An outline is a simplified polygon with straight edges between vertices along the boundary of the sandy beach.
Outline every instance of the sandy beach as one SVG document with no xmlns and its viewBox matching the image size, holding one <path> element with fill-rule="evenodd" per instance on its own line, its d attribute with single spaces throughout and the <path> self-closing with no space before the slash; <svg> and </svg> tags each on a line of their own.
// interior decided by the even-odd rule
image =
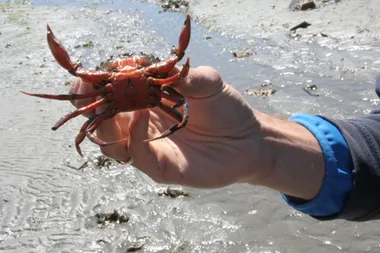
<svg viewBox="0 0 380 253">
<path fill-rule="evenodd" d="M 359 75 L 363 78 L 367 77 L 372 78 L 380 69 L 380 40 L 379 25 L 380 6 L 377 1 L 370 0 L 314 1 L 317 8 L 303 11 L 295 11 L 290 7 L 297 3 L 305 3 L 309 1 L 285 1 L 277 0 L 259 1 L 241 0 L 236 2 L 212 0 L 208 1 L 189 0 L 189 10 L 198 22 L 206 26 L 237 38 L 243 38 L 249 41 L 259 38 L 267 39 L 274 52 L 271 53 L 275 56 L 267 60 L 268 65 L 275 61 L 277 47 L 288 48 L 291 53 L 296 49 L 304 47 L 305 44 L 317 43 L 326 49 L 327 53 L 329 48 L 338 51 L 353 51 L 353 53 L 345 57 L 344 67 L 351 70 L 355 69 L 355 75 Z M 293 33 L 288 30 L 305 21 L 312 25 L 304 29 L 298 29 Z M 342 58 L 336 57 L 330 57 L 326 55 L 326 60 L 332 61 L 338 65 L 342 63 Z M 366 51 L 371 51 L 373 55 L 369 55 Z M 260 60 L 260 55 L 255 56 Z"/>
<path fill-rule="evenodd" d="M 259 1 L 241 0 L 236 2 L 212 0 L 208 1 L 190 0 L 190 11 L 199 20 L 206 25 L 216 27 L 225 30 L 236 35 L 241 34 L 248 36 L 277 37 L 276 34 L 286 33 L 292 27 L 303 21 L 311 22 L 311 26 L 307 29 L 297 31 L 302 35 L 308 35 L 317 36 L 324 32 L 329 37 L 342 40 L 347 39 L 354 39 L 354 44 L 359 42 L 366 43 L 375 42 L 380 39 L 377 31 L 379 27 L 378 18 L 380 11 L 380 7 L 378 3 L 370 0 L 314 1 L 316 4 L 316 8 L 303 11 L 294 11 L 291 7 L 293 2 L 305 3 L 309 1 L 283 1 L 277 0 Z"/>
<path fill-rule="evenodd" d="M 77 59 L 87 68 L 92 68 L 112 55 L 128 52 L 152 53 L 162 58 L 167 57 L 173 44 L 177 43 L 180 29 L 183 23 L 186 6 L 180 8 L 181 12 L 162 11 L 162 1 L 156 1 L 155 5 L 129 0 L 108 1 L 0 1 L 0 105 L 2 118 L 0 127 L 0 252 L 121 252 L 195 252 L 334 253 L 379 252 L 377 233 L 379 222 L 353 223 L 343 221 L 319 222 L 288 207 L 281 198 L 279 193 L 258 187 L 239 185 L 213 190 L 200 190 L 173 186 L 189 192 L 190 196 L 172 199 L 159 193 L 168 186 L 158 184 L 130 166 L 122 166 L 102 158 L 97 147 L 88 141 L 83 144 L 84 158 L 79 157 L 73 145 L 74 139 L 85 118 L 78 117 L 57 131 L 51 131 L 51 126 L 73 107 L 67 103 L 27 97 L 18 91 L 61 94 L 66 92 L 72 77 L 58 66 L 48 49 L 46 41 L 46 23 L 50 24 L 57 37 L 61 39 L 73 59 Z M 376 0 L 317 1 L 315 10 L 293 11 L 289 8 L 291 1 L 270 0 L 266 1 L 241 0 L 237 2 L 189 0 L 188 9 L 193 19 L 192 38 L 187 54 L 191 57 L 191 66 L 211 65 L 256 108 L 268 113 L 278 113 L 285 116 L 300 112 L 342 117 L 361 115 L 380 103 L 374 91 L 374 81 L 380 70 L 380 6 Z M 258 97 L 244 91 L 269 86 L 277 91 L 273 95 Z M 318 87 L 316 97 L 306 93 L 304 88 L 312 83 Z M 126 216 L 118 216 L 117 222 L 103 221 L 116 210 Z M 289 29 L 305 21 L 312 25 L 293 31 Z M 239 58 L 233 55 L 238 51 L 247 52 L 246 56 Z"/>
</svg>

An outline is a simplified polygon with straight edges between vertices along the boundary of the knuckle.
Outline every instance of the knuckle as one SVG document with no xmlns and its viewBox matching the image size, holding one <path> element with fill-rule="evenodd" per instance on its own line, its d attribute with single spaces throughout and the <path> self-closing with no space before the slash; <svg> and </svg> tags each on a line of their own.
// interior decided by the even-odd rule
<svg viewBox="0 0 380 253">
<path fill-rule="evenodd" d="M 199 71 L 199 78 L 202 80 L 207 80 L 212 82 L 213 83 L 221 83 L 222 81 L 222 79 L 220 75 L 217 71 L 217 70 L 212 67 L 208 66 L 201 66 L 196 69 Z"/>
</svg>

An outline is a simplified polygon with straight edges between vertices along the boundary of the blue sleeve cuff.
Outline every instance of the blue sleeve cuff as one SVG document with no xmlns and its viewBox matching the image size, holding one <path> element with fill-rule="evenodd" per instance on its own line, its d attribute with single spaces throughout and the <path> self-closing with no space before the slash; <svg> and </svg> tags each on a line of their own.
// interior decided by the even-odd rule
<svg viewBox="0 0 380 253">
<path fill-rule="evenodd" d="M 330 216 L 338 213 L 343 209 L 346 199 L 352 188 L 353 181 L 352 168 L 352 161 L 348 146 L 343 136 L 335 126 L 326 120 L 318 116 L 302 114 L 298 114 L 291 117 L 289 120 L 299 123 L 305 127 L 315 136 L 318 141 L 324 156 L 326 172 L 321 189 L 315 198 L 309 201 L 301 203 L 293 198 L 283 194 L 281 195 L 288 204 L 297 210 L 312 216 Z"/>
</svg>

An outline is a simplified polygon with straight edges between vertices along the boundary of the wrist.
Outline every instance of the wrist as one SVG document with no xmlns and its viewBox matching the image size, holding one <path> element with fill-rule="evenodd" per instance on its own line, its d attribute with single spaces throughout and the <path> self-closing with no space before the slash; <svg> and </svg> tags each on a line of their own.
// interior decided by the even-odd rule
<svg viewBox="0 0 380 253">
<path fill-rule="evenodd" d="M 303 126 L 293 122 L 274 117 L 255 111 L 255 115 L 259 123 L 259 129 L 256 144 L 259 145 L 258 150 L 255 157 L 261 161 L 255 163 L 259 166 L 255 168 L 253 174 L 248 183 L 265 186 L 282 192 L 286 194 L 307 200 L 311 199 L 318 194 L 322 184 L 325 172 L 324 157 L 318 142 L 311 132 Z"/>
</svg>

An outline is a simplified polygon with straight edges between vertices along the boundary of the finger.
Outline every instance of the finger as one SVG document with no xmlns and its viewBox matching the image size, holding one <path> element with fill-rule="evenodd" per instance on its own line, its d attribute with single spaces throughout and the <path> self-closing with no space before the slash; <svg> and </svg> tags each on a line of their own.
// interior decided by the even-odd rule
<svg viewBox="0 0 380 253">
<path fill-rule="evenodd" d="M 134 111 L 130 121 L 129 128 L 130 138 L 128 147 L 130 151 L 131 156 L 134 160 L 133 165 L 149 176 L 155 180 L 159 179 L 158 178 L 157 171 L 158 162 L 157 164 L 157 156 L 152 150 L 149 142 L 144 142 L 144 140 L 148 139 L 148 132 L 149 124 L 150 112 L 151 111 L 147 110 Z"/>
<path fill-rule="evenodd" d="M 68 94 L 78 94 L 80 86 L 81 86 L 82 82 L 80 78 L 75 78 L 71 85 L 69 89 Z M 70 101 L 75 107 L 76 103 L 76 100 L 72 100 Z"/>
<path fill-rule="evenodd" d="M 110 119 L 103 121 L 101 125 L 97 128 L 97 136 L 102 140 L 106 142 L 112 142 L 120 140 L 124 138 L 119 121 L 115 118 Z M 123 140 L 122 142 L 108 146 L 102 146 L 100 147 L 103 154 L 109 157 L 119 161 L 127 161 L 130 159 L 130 155 L 128 151 L 127 142 Z"/>
<path fill-rule="evenodd" d="M 129 126 L 129 146 L 132 147 L 132 152 L 134 156 L 140 156 L 145 157 L 150 151 L 148 143 L 144 142 L 144 140 L 148 139 L 148 132 L 150 112 L 149 110 L 141 110 L 139 111 L 134 111 L 130 119 Z"/>
<path fill-rule="evenodd" d="M 69 89 L 69 94 L 85 94 L 94 91 L 94 89 L 90 83 L 86 83 L 84 82 L 79 78 L 75 78 L 72 84 Z M 94 101 L 95 101 L 95 98 L 87 98 L 85 99 L 72 100 L 70 101 L 75 107 L 79 108 L 85 106 Z"/>
<path fill-rule="evenodd" d="M 186 78 L 180 80 L 173 84 L 173 88 L 174 88 L 183 95 L 189 97 L 198 98 L 202 98 L 209 97 L 217 93 L 222 89 L 224 84 L 222 79 L 216 70 L 210 67 L 206 66 L 201 66 L 196 68 L 191 68 Z M 180 71 L 180 68 L 175 68 L 173 71 L 174 73 Z"/>
<path fill-rule="evenodd" d="M 79 88 L 81 83 L 81 79 L 79 78 L 75 78 L 70 87 L 69 88 L 68 94 L 69 92 L 69 94 L 73 94 L 77 93 L 77 92 Z"/>
<path fill-rule="evenodd" d="M 92 84 L 84 82 L 80 80 L 80 84 L 78 90 L 77 89 L 78 94 L 84 94 L 89 93 L 93 91 L 94 91 Z M 93 102 L 97 99 L 95 98 L 90 98 L 86 99 L 82 99 L 76 100 L 76 101 L 75 105 L 80 108 L 81 107 L 88 105 L 88 104 Z"/>
<path fill-rule="evenodd" d="M 85 94 L 93 91 L 94 90 L 91 84 L 83 82 L 80 78 L 76 78 L 73 82 L 69 89 L 69 94 Z M 69 101 L 77 108 L 80 108 L 92 103 L 97 99 L 95 98 L 88 98 L 86 99 L 81 99 Z M 91 116 L 94 112 L 88 112 L 83 114 L 83 115 L 87 117 Z"/>
</svg>

